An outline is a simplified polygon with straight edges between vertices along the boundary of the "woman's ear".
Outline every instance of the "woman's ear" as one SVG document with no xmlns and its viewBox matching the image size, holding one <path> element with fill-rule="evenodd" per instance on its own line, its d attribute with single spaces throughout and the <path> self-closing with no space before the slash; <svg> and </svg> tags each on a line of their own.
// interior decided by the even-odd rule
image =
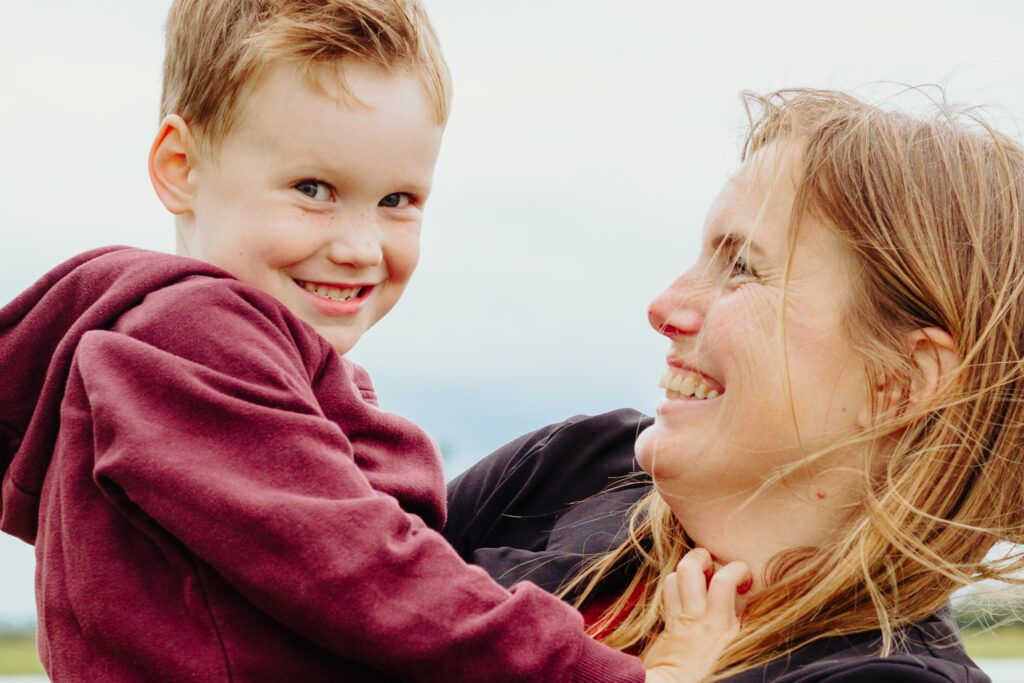
<svg viewBox="0 0 1024 683">
<path fill-rule="evenodd" d="M 914 330 L 906 334 L 904 339 L 911 363 L 917 371 L 913 376 L 907 400 L 910 404 L 920 404 L 926 402 L 936 395 L 959 365 L 960 357 L 955 341 L 949 333 L 939 327 L 927 327 Z"/>
<path fill-rule="evenodd" d="M 913 369 L 910 387 L 891 376 L 882 376 L 873 389 L 876 397 L 875 408 L 879 413 L 875 414 L 867 403 L 859 415 L 858 423 L 865 429 L 876 423 L 879 418 L 893 418 L 904 412 L 907 407 L 925 403 L 937 394 L 953 372 L 960 365 L 960 357 L 954 340 L 949 333 L 939 327 L 926 327 L 913 330 L 902 336 L 909 362 Z"/>
<path fill-rule="evenodd" d="M 149 154 L 149 172 L 152 184 L 160 200 L 171 213 L 180 215 L 191 211 L 194 188 L 191 176 L 195 161 L 196 150 L 194 137 L 187 123 L 177 113 L 164 117 Z"/>
</svg>

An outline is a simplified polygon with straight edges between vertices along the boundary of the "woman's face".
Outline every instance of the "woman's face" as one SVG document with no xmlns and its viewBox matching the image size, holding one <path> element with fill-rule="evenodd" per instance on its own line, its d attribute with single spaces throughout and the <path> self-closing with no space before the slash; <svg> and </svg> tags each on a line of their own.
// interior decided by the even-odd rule
<svg viewBox="0 0 1024 683">
<path fill-rule="evenodd" d="M 801 154 L 798 146 L 778 142 L 757 152 L 725 186 L 710 209 L 697 262 L 650 303 L 649 318 L 653 327 L 671 341 L 662 385 L 669 385 L 657 406 L 655 423 L 640 435 L 636 453 L 641 466 L 655 477 L 662 495 L 673 508 L 691 502 L 727 499 L 745 500 L 780 466 L 801 461 L 806 455 L 857 433 L 869 413 L 869 388 L 863 363 L 844 331 L 844 313 L 852 293 L 851 257 L 830 231 L 811 218 L 803 218 L 790 260 L 789 224 Z M 823 498 L 828 492 L 819 489 L 821 468 L 837 464 L 836 454 L 765 491 Z"/>
</svg>

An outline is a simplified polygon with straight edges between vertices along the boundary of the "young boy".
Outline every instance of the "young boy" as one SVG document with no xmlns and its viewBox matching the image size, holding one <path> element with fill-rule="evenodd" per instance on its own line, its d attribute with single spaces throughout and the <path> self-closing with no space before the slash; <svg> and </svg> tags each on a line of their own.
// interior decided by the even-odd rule
<svg viewBox="0 0 1024 683">
<path fill-rule="evenodd" d="M 378 409 L 367 375 L 341 356 L 397 302 L 417 262 L 420 221 L 448 109 L 450 83 L 433 32 L 414 0 L 178 0 L 168 16 L 163 119 L 149 158 L 156 193 L 176 218 L 178 250 L 185 258 L 122 248 L 94 250 L 62 265 L 0 311 L 0 467 L 4 472 L 0 528 L 36 545 L 39 651 L 49 675 L 56 681 L 492 680 L 639 681 L 646 677 L 642 662 L 587 638 L 577 612 L 529 583 L 508 592 L 459 559 L 437 532 L 444 522 L 444 489 L 439 457 L 430 438 L 408 421 Z M 687 668 L 658 653 L 648 680 L 683 680 Z M 665 653 L 701 614 L 675 620 L 679 605 L 671 601 Z"/>
</svg>

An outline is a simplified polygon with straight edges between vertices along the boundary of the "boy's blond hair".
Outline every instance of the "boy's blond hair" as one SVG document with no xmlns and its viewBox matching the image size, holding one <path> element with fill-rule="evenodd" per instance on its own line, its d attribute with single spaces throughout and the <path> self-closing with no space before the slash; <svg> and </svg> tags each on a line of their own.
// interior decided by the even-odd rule
<svg viewBox="0 0 1024 683">
<path fill-rule="evenodd" d="M 321 90 L 322 66 L 337 67 L 348 59 L 377 65 L 389 71 L 410 73 L 419 78 L 433 103 L 439 126 L 447 121 L 451 96 L 450 76 L 435 33 L 418 0 L 174 0 L 167 21 L 161 116 L 178 113 L 192 128 L 201 146 L 214 151 L 238 120 L 240 98 L 273 65 L 283 63 L 295 64 L 314 87 Z M 345 93 L 344 78 L 338 80 Z"/>
</svg>

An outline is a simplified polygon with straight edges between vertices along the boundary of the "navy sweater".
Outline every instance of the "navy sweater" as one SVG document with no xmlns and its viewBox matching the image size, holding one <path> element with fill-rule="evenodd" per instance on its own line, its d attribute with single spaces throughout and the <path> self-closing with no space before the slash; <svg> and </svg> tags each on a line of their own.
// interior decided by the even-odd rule
<svg viewBox="0 0 1024 683">
<path fill-rule="evenodd" d="M 497 450 L 448 484 L 449 519 L 444 533 L 465 560 L 479 564 L 507 587 L 525 578 L 553 591 L 587 559 L 617 545 L 624 539 L 629 506 L 650 491 L 649 479 L 635 464 L 633 446 L 637 435 L 652 419 L 630 409 L 593 416 L 577 416 L 526 435 Z M 775 681 L 782 683 L 853 683 L 858 682 L 987 683 L 989 679 L 967 655 L 947 609 L 906 630 L 900 651 L 884 659 L 877 656 L 880 644 L 878 631 L 823 639 L 761 668 L 747 671 L 726 680 L 736 683 Z M 605 592 L 623 592 L 631 569 L 626 564 L 601 587 Z"/>
</svg>

